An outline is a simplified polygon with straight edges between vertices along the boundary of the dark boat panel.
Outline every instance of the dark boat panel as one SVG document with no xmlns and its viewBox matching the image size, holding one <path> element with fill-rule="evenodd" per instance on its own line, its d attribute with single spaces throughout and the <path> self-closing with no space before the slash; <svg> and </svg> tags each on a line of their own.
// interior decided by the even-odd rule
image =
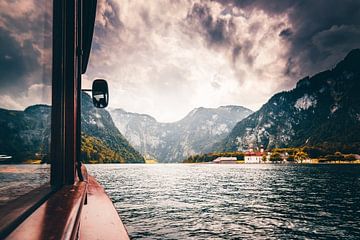
<svg viewBox="0 0 360 240">
<path fill-rule="evenodd" d="M 30 240 L 34 239 L 76 239 L 82 207 L 86 196 L 86 182 L 78 182 L 74 185 L 69 185 L 65 186 L 60 190 L 56 192 L 26 219 L 5 239 L 26 239 Z"/>
<path fill-rule="evenodd" d="M 25 219 L 37 208 L 43 204 L 52 192 L 50 185 L 46 184 L 26 194 L 4 206 L 0 210 L 0 216 L 2 216 L 0 219 L 0 239 L 2 239 L 10 233 L 14 229 Z"/>
<path fill-rule="evenodd" d="M 51 195 L 46 201 L 22 222 L 14 231 L 10 233 L 6 239 L 48 240 L 49 239 L 84 239 L 88 240 L 97 239 L 104 239 L 108 240 L 115 239 L 129 239 L 127 231 L 120 218 L 111 201 L 100 184 L 91 176 L 87 176 L 87 181 L 79 181 L 74 185 L 67 185 Z M 26 211 L 24 209 L 27 205 L 20 203 L 17 211 Z M 87 172 L 84 172 L 85 177 Z M 7 217 L 6 222 L 9 222 Z M 1 227 L 8 227 L 4 225 Z"/>
<path fill-rule="evenodd" d="M 46 240 L 51 239 L 129 239 L 127 232 L 111 201 L 106 194 L 104 190 L 93 177 L 87 177 L 86 169 L 81 163 L 81 78 L 86 69 L 90 54 L 92 38 L 96 13 L 96 0 L 53 0 L 53 24 L 52 85 L 51 140 L 51 169 L 50 186 L 39 189 L 20 199 L 7 210 L 0 210 L 0 239 L 42 239 Z"/>
</svg>

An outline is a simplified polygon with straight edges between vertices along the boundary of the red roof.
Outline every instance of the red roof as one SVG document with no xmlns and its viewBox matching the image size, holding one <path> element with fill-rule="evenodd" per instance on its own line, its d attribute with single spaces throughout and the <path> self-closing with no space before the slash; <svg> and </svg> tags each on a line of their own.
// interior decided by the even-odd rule
<svg viewBox="0 0 360 240">
<path fill-rule="evenodd" d="M 248 156 L 262 156 L 266 153 L 262 152 L 247 152 L 243 155 Z"/>
</svg>

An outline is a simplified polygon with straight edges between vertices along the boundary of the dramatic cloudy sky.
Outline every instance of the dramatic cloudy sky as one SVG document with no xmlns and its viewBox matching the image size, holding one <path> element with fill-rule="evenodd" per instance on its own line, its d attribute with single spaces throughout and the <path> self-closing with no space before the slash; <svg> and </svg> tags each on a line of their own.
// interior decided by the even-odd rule
<svg viewBox="0 0 360 240">
<path fill-rule="evenodd" d="M 52 22 L 51 15 L 51 2 L 44 0 L 0 0 L 0 101 L 0 107 L 4 108 L 21 110 L 30 105 L 37 103 L 50 103 L 51 97 L 51 26 Z"/>
<path fill-rule="evenodd" d="M 335 1 L 329 0 L 306 1 L 280 0 L 276 1 L 244 0 L 235 1 L 145 0 L 98 0 L 98 9 L 93 46 L 89 68 L 84 78 L 83 87 L 89 87 L 93 78 L 106 78 L 110 86 L 110 108 L 122 108 L 128 111 L 150 114 L 160 121 L 174 121 L 180 119 L 195 107 L 216 107 L 229 104 L 240 105 L 256 110 L 276 92 L 293 88 L 298 79 L 332 67 L 352 49 L 360 47 L 360 1 L 342 0 Z M 49 81 L 46 68 L 42 64 L 48 55 L 47 36 L 38 35 L 34 38 L 32 31 L 36 32 L 40 26 L 47 29 L 48 25 L 44 19 L 44 14 L 38 14 L 33 10 L 41 7 L 42 0 L 4 1 L 0 2 L 0 72 L 1 86 L 0 107 L 22 109 L 32 101 L 44 102 L 48 99 Z M 46 73 L 44 78 L 39 77 L 40 73 Z"/>
</svg>

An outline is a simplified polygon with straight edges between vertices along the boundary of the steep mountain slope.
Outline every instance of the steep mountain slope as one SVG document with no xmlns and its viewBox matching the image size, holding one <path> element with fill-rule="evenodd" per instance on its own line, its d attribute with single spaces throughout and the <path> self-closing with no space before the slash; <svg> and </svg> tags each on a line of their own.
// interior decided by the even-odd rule
<svg viewBox="0 0 360 240">
<path fill-rule="evenodd" d="M 220 144 L 215 145 L 215 149 L 228 151 L 240 149 L 246 149 L 251 145 L 263 145 L 268 148 L 278 147 L 312 145 L 319 146 L 350 152 L 359 152 L 360 146 L 360 50 L 357 49 L 350 52 L 334 69 L 322 72 L 310 78 L 307 77 L 299 81 L 293 90 L 276 94 L 259 110 L 237 124 L 228 136 Z"/>
<path fill-rule="evenodd" d="M 82 127 L 82 132 L 86 135 L 94 137 L 103 142 L 106 146 L 110 148 L 118 154 L 125 159 L 125 162 L 132 163 L 140 163 L 144 162 L 144 158 L 132 147 L 119 131 L 116 127 L 108 111 L 104 109 L 99 109 L 94 107 L 90 96 L 84 93 L 82 95 L 82 113 L 81 117 Z"/>
<path fill-rule="evenodd" d="M 27 108 L 23 111 L 17 111 L 2 109 L 0 109 L 0 155 L 10 155 L 13 157 L 12 161 L 19 162 L 23 160 L 38 158 L 43 155 L 49 153 L 50 125 L 51 110 L 49 106 L 43 105 L 35 105 Z"/>
<path fill-rule="evenodd" d="M 0 109 L 0 155 L 10 155 L 13 157 L 12 162 L 20 162 L 30 159 L 38 159 L 47 155 L 49 151 L 50 135 L 51 107 L 44 105 L 35 105 L 27 108 L 23 111 L 16 111 Z M 115 126 L 109 113 L 103 109 L 97 109 L 93 107 L 91 99 L 87 94 L 83 94 L 82 123 L 82 130 L 83 134 L 82 139 L 84 153 L 83 156 L 85 160 L 97 160 L 101 162 L 108 162 L 112 161 L 119 162 L 144 162 L 143 157 L 135 150 L 128 143 Z M 49 158 L 45 158 L 47 162 Z"/>
<path fill-rule="evenodd" d="M 226 136 L 237 122 L 252 113 L 252 111 L 243 107 L 237 106 L 223 106 L 218 108 L 197 108 L 191 111 L 186 117 L 179 121 L 172 123 L 159 123 L 152 117 L 148 115 L 127 112 L 121 109 L 115 109 L 110 112 L 116 125 L 134 147 L 144 155 L 154 157 L 162 162 L 176 162 L 182 160 L 190 155 L 205 152 L 215 143 Z"/>
<path fill-rule="evenodd" d="M 116 151 L 109 147 L 102 141 L 95 137 L 86 135 L 87 134 L 82 134 L 81 139 L 81 145 L 82 161 L 85 163 L 126 163 L 126 160 L 118 153 Z"/>
</svg>

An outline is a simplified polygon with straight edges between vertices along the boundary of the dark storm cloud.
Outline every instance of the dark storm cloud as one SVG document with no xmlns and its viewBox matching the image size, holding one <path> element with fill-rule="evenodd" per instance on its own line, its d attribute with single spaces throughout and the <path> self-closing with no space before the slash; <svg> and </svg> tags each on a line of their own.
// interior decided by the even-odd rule
<svg viewBox="0 0 360 240">
<path fill-rule="evenodd" d="M 97 51 L 101 50 L 100 38 L 108 39 L 109 40 L 114 41 L 113 44 L 118 44 L 121 42 L 119 37 L 117 37 L 119 32 L 123 30 L 124 26 L 120 19 L 119 13 L 120 9 L 120 5 L 115 3 L 111 0 L 98 0 L 97 10 L 96 21 L 94 32 L 94 40 L 92 44 L 92 51 Z"/>
<path fill-rule="evenodd" d="M 207 40 L 210 45 L 214 44 L 217 45 L 225 45 L 231 42 L 232 33 L 234 26 L 232 22 L 225 21 L 224 19 L 217 19 L 213 17 L 209 7 L 208 7 L 206 3 L 202 4 L 196 2 L 192 7 L 187 16 L 187 21 L 195 27 L 197 27 L 199 32 L 205 34 Z"/>
<path fill-rule="evenodd" d="M 232 54 L 232 61 L 235 62 L 236 62 L 237 59 L 240 54 L 241 50 L 241 46 L 239 45 L 235 45 L 237 46 L 233 47 Z"/>
<path fill-rule="evenodd" d="M 13 87 L 19 85 L 24 85 L 24 78 L 26 75 L 40 67 L 38 60 L 39 52 L 34 49 L 32 45 L 29 41 L 25 41 L 22 46 L 11 36 L 10 32 L 0 28 L 0 72 L 1 92 L 6 91 L 8 87 Z"/>
<path fill-rule="evenodd" d="M 297 73 L 298 74 L 294 69 L 298 69 L 296 68 L 296 64 L 293 59 L 294 58 L 289 57 L 286 64 L 286 68 L 284 73 L 289 76 L 297 77 Z"/>
<path fill-rule="evenodd" d="M 226 0 L 219 0 L 218 2 L 225 6 L 237 7 L 246 11 L 250 11 L 254 9 L 261 9 L 270 15 L 287 14 L 293 27 L 282 30 L 279 34 L 279 36 L 289 41 L 291 46 L 288 66 L 297 65 L 299 70 L 295 73 L 295 69 L 285 72 L 294 74 L 298 76 L 305 74 L 312 74 L 323 69 L 331 66 L 341 59 L 353 48 L 360 47 L 360 38 L 359 34 L 360 24 L 360 1 L 352 0 L 345 0 L 341 1 L 335 0 L 319 0 L 315 1 L 309 0 L 298 1 L 288 0 L 273 1 L 259 0 L 240 0 L 236 1 Z"/>
<path fill-rule="evenodd" d="M 347 26 L 341 25 L 343 26 L 333 26 L 328 30 L 323 31 L 318 33 L 312 38 L 313 42 L 313 43 L 318 49 L 326 51 L 330 49 L 336 48 L 340 46 L 357 47 L 359 46 L 360 32 L 360 28 L 357 26 Z"/>
<path fill-rule="evenodd" d="M 258 35 L 262 35 L 261 39 L 258 39 L 259 42 L 269 40 L 270 33 L 265 31 L 278 31 L 280 37 L 290 37 L 292 34 L 292 30 L 286 27 L 286 23 L 280 23 L 274 26 L 264 27 L 264 22 L 258 21 L 254 21 L 254 15 L 251 8 L 255 8 L 251 1 L 247 2 L 241 2 L 241 6 L 247 6 L 248 10 L 241 12 L 235 10 L 237 3 L 229 1 L 219 1 L 219 3 L 223 5 L 223 10 L 218 14 L 213 13 L 210 4 L 214 4 L 214 1 L 203 1 L 199 3 L 194 3 L 189 10 L 186 19 L 191 30 L 203 36 L 208 46 L 210 47 L 227 53 L 236 69 L 240 58 L 244 61 L 251 67 L 252 67 L 261 50 L 258 42 L 255 42 L 252 36 Z M 249 26 L 244 33 L 243 29 L 239 29 L 239 23 L 235 20 L 239 17 L 245 19 L 249 25 Z M 279 12 L 285 8 L 274 4 L 270 6 L 274 13 Z M 241 78 L 238 79 L 241 83 Z"/>
<path fill-rule="evenodd" d="M 22 0 L 17 1 L 0 1 L 0 81 L 1 85 L 0 90 L 0 97 L 1 107 L 19 109 L 26 107 L 30 104 L 41 103 L 50 103 L 51 70 L 52 24 L 52 6 L 51 1 L 41 0 Z"/>
<path fill-rule="evenodd" d="M 216 106 L 230 104 L 241 104 L 254 109 L 258 107 L 269 97 L 280 82 L 286 80 L 283 73 L 286 63 L 287 44 L 282 46 L 283 40 L 278 36 L 281 31 L 289 27 L 286 16 L 272 18 L 262 11 L 238 11 L 231 6 L 226 6 L 210 1 L 163 1 L 99 0 L 92 56 L 84 84 L 91 85 L 90 79 L 98 77 L 107 78 L 117 96 L 113 103 L 124 108 L 137 112 L 146 112 L 166 121 L 177 119 L 195 106 Z M 106 11 L 116 14 L 120 24 L 113 24 Z M 256 96 L 249 98 L 247 93 L 258 87 L 260 83 L 262 88 L 255 92 Z M 177 102 L 182 102 L 181 106 L 174 111 L 173 106 Z M 169 66 L 178 66 L 168 72 Z M 208 98 L 209 93 L 213 98 Z"/>
<path fill-rule="evenodd" d="M 238 36 L 238 29 L 232 18 L 222 18 L 213 14 L 209 6 L 205 2 L 194 3 L 191 9 L 190 9 L 186 18 L 192 28 L 192 29 L 205 36 L 206 41 L 209 47 L 219 48 L 228 49 L 233 49 L 230 53 L 232 62 L 235 66 L 240 55 L 242 55 L 246 62 L 251 66 L 253 63 L 255 58 L 252 53 L 253 47 L 253 43 L 247 39 L 243 39 Z M 252 23 L 248 32 L 257 33 L 261 27 L 261 22 Z M 240 16 L 235 14 L 234 14 L 231 8 L 225 8 L 222 12 L 222 16 L 229 14 L 236 16 Z"/>
<path fill-rule="evenodd" d="M 257 8 L 268 11 L 270 13 L 274 14 L 278 14 L 282 13 L 302 1 L 282 0 L 275 1 L 261 0 L 215 0 L 215 1 L 220 3 L 221 4 L 226 5 L 230 4 L 234 6 L 251 10 L 253 8 Z"/>
<path fill-rule="evenodd" d="M 293 33 L 291 29 L 289 28 L 287 28 L 283 30 L 279 33 L 280 38 L 281 37 L 286 38 L 290 37 Z"/>
<path fill-rule="evenodd" d="M 255 0 L 208 0 L 171 1 L 167 0 L 150 1 L 142 0 L 99 0 L 92 54 L 96 60 L 88 72 L 89 79 L 102 76 L 115 79 L 109 82 L 119 87 L 117 101 L 133 111 L 150 113 L 150 108 L 160 116 L 165 116 L 164 112 L 172 112 L 171 103 L 180 101 L 185 103 L 181 110 L 185 113 L 185 108 L 196 105 L 223 103 L 242 104 L 254 109 L 258 107 L 276 92 L 294 87 L 297 80 L 303 77 L 330 68 L 341 59 L 353 48 L 359 47 L 359 1 L 309 0 L 297 1 L 289 0 L 265 1 Z M 178 67 L 171 70 L 174 76 L 180 74 L 186 77 L 186 81 L 168 80 L 172 77 L 166 70 L 170 64 Z M 163 86 L 177 90 L 177 98 L 173 98 L 174 94 L 164 94 Z M 206 98 L 201 89 L 205 89 L 218 98 Z M 252 98 L 247 95 L 254 89 L 258 89 Z M 180 89 L 184 89 L 184 94 L 179 94 Z"/>
<path fill-rule="evenodd" d="M 34 83 L 42 83 L 51 84 L 51 69 L 50 58 L 52 39 L 52 31 L 51 27 L 52 23 L 51 10 L 51 6 L 46 6 L 49 4 L 44 4 L 44 6 L 38 6 L 38 16 L 34 17 L 31 11 L 24 14 L 9 13 L 1 11 L 0 26 L 0 77 L 1 87 L 0 91 L 7 91 L 8 86 L 21 92 L 23 86 L 25 88 Z M 30 80 L 25 77 L 37 71 L 42 71 L 43 75 L 40 79 L 32 79 Z"/>
</svg>

